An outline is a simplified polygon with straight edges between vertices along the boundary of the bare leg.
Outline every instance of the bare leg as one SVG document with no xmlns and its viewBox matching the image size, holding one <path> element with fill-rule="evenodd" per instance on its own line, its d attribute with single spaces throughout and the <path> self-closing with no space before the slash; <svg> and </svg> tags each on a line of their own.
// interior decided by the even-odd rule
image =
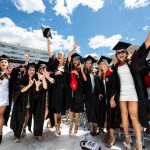
<svg viewBox="0 0 150 150">
<path fill-rule="evenodd" d="M 28 123 L 30 115 L 30 109 L 27 108 L 27 111 L 24 124 L 22 131 L 21 137 L 24 137 L 26 134 L 26 127 Z"/>
<path fill-rule="evenodd" d="M 7 106 L 1 106 L 0 109 L 0 144 L 2 140 L 2 131 L 4 123 L 4 114 L 6 107 Z"/>
<path fill-rule="evenodd" d="M 76 134 L 78 132 L 78 128 L 79 116 L 80 116 L 79 113 L 75 113 L 75 128 L 74 133 Z"/>
<path fill-rule="evenodd" d="M 55 127 L 57 135 L 60 135 L 61 133 L 59 126 L 58 121 L 59 114 L 57 113 L 54 114 Z"/>
<path fill-rule="evenodd" d="M 126 101 L 120 101 L 121 116 L 122 120 L 122 124 L 125 135 L 125 140 L 127 144 L 130 144 L 129 127 L 128 114 L 128 102 Z"/>
<path fill-rule="evenodd" d="M 2 131 L 4 123 L 4 116 L 3 118 L 4 114 L 5 111 L 6 107 L 7 106 L 1 106 L 0 109 L 0 135 L 2 135 Z"/>
<path fill-rule="evenodd" d="M 138 150 L 142 148 L 141 146 L 142 146 L 141 130 L 141 126 L 138 115 L 138 102 L 136 101 L 130 101 L 128 106 L 129 110 L 129 114 L 132 122 L 133 127 L 135 131 L 136 139 L 136 146 Z"/>
<path fill-rule="evenodd" d="M 69 114 L 70 122 L 69 134 L 73 133 L 72 132 L 73 126 L 73 117 L 74 113 L 69 110 Z"/>
</svg>

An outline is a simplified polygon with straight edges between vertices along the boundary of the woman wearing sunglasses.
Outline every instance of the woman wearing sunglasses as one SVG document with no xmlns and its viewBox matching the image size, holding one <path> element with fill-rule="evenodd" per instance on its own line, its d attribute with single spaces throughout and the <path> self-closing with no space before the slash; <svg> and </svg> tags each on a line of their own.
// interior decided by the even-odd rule
<svg viewBox="0 0 150 150">
<path fill-rule="evenodd" d="M 128 115 L 130 118 L 135 132 L 136 140 L 136 144 L 135 148 L 136 150 L 140 150 L 142 149 L 141 130 L 141 126 L 146 126 L 145 114 L 144 95 L 144 91 L 141 76 L 142 68 L 143 68 L 145 64 L 145 60 L 149 52 L 150 48 L 150 33 L 149 33 L 147 38 L 137 51 L 133 54 L 132 59 L 128 60 L 128 52 L 125 50 L 132 44 L 130 44 L 123 42 L 118 42 L 114 48 L 112 49 L 117 51 L 116 52 L 116 56 L 117 62 L 114 68 L 115 79 L 116 89 L 116 96 L 117 94 L 119 100 L 121 113 L 122 123 L 125 135 L 125 140 L 124 144 L 126 148 L 127 149 L 131 149 L 131 138 L 129 134 L 129 122 Z"/>
</svg>

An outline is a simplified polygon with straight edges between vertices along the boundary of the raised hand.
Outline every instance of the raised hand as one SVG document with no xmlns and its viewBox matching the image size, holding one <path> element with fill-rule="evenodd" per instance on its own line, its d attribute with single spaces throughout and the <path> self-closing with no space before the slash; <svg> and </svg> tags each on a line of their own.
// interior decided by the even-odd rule
<svg viewBox="0 0 150 150">
<path fill-rule="evenodd" d="M 75 40 L 74 43 L 73 47 L 75 50 L 78 46 L 78 44 Z"/>
<path fill-rule="evenodd" d="M 37 88 L 38 87 L 41 85 L 41 81 L 39 80 L 35 80 L 35 84 Z"/>
<path fill-rule="evenodd" d="M 29 84 L 31 87 L 34 83 L 35 79 L 31 80 L 33 79 L 29 78 Z"/>
<path fill-rule="evenodd" d="M 44 71 L 43 74 L 45 77 L 45 78 L 49 78 L 50 76 L 50 72 L 46 71 Z"/>
</svg>

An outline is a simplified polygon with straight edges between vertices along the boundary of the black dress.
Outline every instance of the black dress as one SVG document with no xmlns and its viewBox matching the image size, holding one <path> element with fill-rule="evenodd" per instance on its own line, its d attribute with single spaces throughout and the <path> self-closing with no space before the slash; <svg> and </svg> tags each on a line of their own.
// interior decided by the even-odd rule
<svg viewBox="0 0 150 150">
<path fill-rule="evenodd" d="M 142 75 L 142 71 L 145 66 L 145 60 L 150 50 L 150 46 L 147 50 L 144 42 L 139 49 L 139 50 L 134 53 L 131 62 L 127 62 L 127 64 L 132 75 L 135 86 L 136 92 L 137 92 L 138 100 L 139 117 L 141 125 L 145 127 L 149 126 L 148 125 L 148 122 L 146 120 L 146 106 L 144 90 L 143 83 Z M 120 81 L 118 73 L 118 65 L 117 65 L 115 66 L 114 67 L 114 74 L 115 78 L 113 78 L 116 86 L 116 95 L 118 98 L 119 100 L 120 96 Z"/>
<path fill-rule="evenodd" d="M 47 90 L 42 88 L 44 87 L 41 84 L 40 89 L 40 90 L 36 92 L 36 96 L 34 98 L 31 102 L 31 113 L 33 114 L 34 118 L 34 126 L 33 128 L 34 136 L 42 136 L 43 132 L 43 128 L 45 116 L 46 99 L 46 94 Z"/>
<path fill-rule="evenodd" d="M 60 72 L 63 74 L 55 76 L 54 75 L 55 82 L 53 86 L 52 97 L 52 108 L 54 113 L 58 113 L 65 114 L 66 110 L 66 93 L 67 89 L 66 91 L 68 85 L 67 84 L 67 74 L 64 68 L 64 72 Z M 54 74 L 57 71 L 59 63 L 57 59 L 50 58 L 49 61 L 49 70 L 53 72 Z"/>
<path fill-rule="evenodd" d="M 53 88 L 53 84 L 48 81 L 47 80 L 48 86 L 47 94 L 48 102 L 48 114 L 47 119 L 50 118 L 51 127 L 55 126 L 54 125 L 54 116 L 52 104 L 52 94 Z"/>
<path fill-rule="evenodd" d="M 100 86 L 98 77 L 95 74 L 94 79 L 94 83 L 95 85 L 93 91 L 92 90 L 92 85 L 91 81 L 90 74 L 89 72 L 86 73 L 87 81 L 86 81 L 84 86 L 85 94 L 85 99 L 86 113 L 88 121 L 89 122 L 95 123 L 99 123 L 100 119 L 100 102 L 99 98 L 100 90 Z"/>
<path fill-rule="evenodd" d="M 102 93 L 103 97 L 101 101 L 104 102 L 103 109 L 102 107 L 103 111 L 103 117 L 104 117 L 101 123 L 103 126 L 104 124 L 105 119 L 107 123 L 107 130 L 110 130 L 108 129 L 113 128 L 115 130 L 118 126 L 119 128 L 120 122 L 117 120 L 121 120 L 117 118 L 120 118 L 119 103 L 117 98 L 115 97 L 116 106 L 115 108 L 111 108 L 110 104 L 110 100 L 111 98 L 115 93 L 115 89 L 114 85 L 116 85 L 112 82 L 114 81 L 113 79 L 114 75 L 113 77 L 113 72 L 109 70 L 108 70 L 105 75 L 105 79 L 104 79 L 102 74 L 101 80 L 102 90 L 103 88 Z M 106 114 L 107 116 L 107 121 L 106 118 Z"/>
<path fill-rule="evenodd" d="M 84 107 L 83 96 L 83 81 L 82 76 L 80 71 L 78 72 L 79 74 L 79 76 L 75 75 L 75 76 L 77 83 L 77 88 L 74 90 L 72 89 L 70 85 L 69 86 L 68 93 L 68 97 L 69 107 L 70 111 L 76 113 L 80 113 L 84 111 Z M 71 80 L 71 74 L 69 74 L 69 84 Z"/>
<path fill-rule="evenodd" d="M 29 88 L 26 92 L 22 93 L 21 94 L 21 89 L 23 86 L 27 86 L 29 84 L 24 84 L 23 82 L 20 86 L 20 88 L 18 89 L 20 92 L 20 94 L 18 94 L 17 98 L 15 98 L 14 104 L 12 112 L 11 120 L 10 124 L 10 128 L 13 130 L 15 137 L 20 138 L 23 127 L 24 121 L 25 123 L 25 118 L 27 111 L 27 102 L 29 101 L 31 105 L 31 101 L 35 99 L 35 85 L 31 85 L 33 86 Z M 29 131 L 31 131 L 31 124 L 32 116 L 31 114 L 29 119 L 28 126 Z"/>
</svg>

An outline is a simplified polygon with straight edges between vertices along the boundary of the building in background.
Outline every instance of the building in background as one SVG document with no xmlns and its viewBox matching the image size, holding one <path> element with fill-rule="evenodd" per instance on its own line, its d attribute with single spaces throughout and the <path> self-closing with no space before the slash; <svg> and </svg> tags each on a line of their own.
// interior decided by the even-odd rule
<svg viewBox="0 0 150 150">
<path fill-rule="evenodd" d="M 49 56 L 49 55 L 47 51 L 45 50 L 40 50 L 27 47 L 19 45 L 20 44 L 12 44 L 4 42 L 0 42 L 0 55 L 6 55 L 12 60 L 14 60 L 14 62 L 21 63 L 23 63 L 24 62 L 25 54 L 28 53 L 30 57 L 29 61 L 32 62 L 38 62 L 38 60 L 46 61 L 47 63 Z"/>
</svg>

